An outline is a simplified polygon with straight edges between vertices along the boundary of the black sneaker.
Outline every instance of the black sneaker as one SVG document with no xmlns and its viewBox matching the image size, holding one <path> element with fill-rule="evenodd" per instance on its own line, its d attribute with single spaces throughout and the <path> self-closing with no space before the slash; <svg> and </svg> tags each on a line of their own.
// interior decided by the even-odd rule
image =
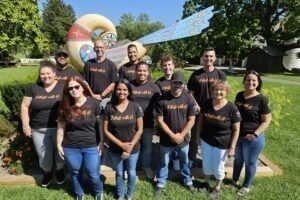
<svg viewBox="0 0 300 200">
<path fill-rule="evenodd" d="M 56 170 L 56 183 L 59 185 L 63 184 L 66 180 L 65 173 L 64 174 L 64 169 L 59 169 L 61 170 Z"/>
<path fill-rule="evenodd" d="M 200 186 L 199 191 L 199 192 L 203 193 L 207 193 L 210 192 L 210 188 L 209 183 L 205 182 Z"/>
<path fill-rule="evenodd" d="M 156 196 L 157 197 L 162 195 L 162 188 L 157 186 L 156 185 L 154 192 L 154 196 Z"/>
<path fill-rule="evenodd" d="M 43 172 L 43 177 L 41 186 L 44 187 L 48 187 L 46 186 L 50 185 L 52 178 L 52 172 Z"/>
</svg>

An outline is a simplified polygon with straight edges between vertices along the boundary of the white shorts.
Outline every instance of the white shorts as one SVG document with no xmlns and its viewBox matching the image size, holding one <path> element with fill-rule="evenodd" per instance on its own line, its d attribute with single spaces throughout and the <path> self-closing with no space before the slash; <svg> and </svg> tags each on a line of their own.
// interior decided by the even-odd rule
<svg viewBox="0 0 300 200">
<path fill-rule="evenodd" d="M 201 139 L 201 151 L 202 159 L 203 173 L 206 175 L 214 175 L 217 180 L 223 180 L 225 177 L 225 162 L 227 158 L 228 150 L 226 149 L 221 149 L 210 145 Z"/>
</svg>

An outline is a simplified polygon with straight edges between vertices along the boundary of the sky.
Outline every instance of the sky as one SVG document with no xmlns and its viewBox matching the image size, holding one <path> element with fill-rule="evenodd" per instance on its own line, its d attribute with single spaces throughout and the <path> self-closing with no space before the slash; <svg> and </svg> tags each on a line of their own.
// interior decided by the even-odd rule
<svg viewBox="0 0 300 200">
<path fill-rule="evenodd" d="M 131 13 L 135 17 L 142 13 L 145 13 L 149 15 L 151 22 L 155 22 L 160 21 L 166 26 L 171 25 L 182 18 L 183 6 L 185 0 L 63 0 L 65 4 L 70 4 L 73 8 L 75 12 L 77 18 L 85 14 L 99 14 L 109 19 L 114 25 L 118 25 L 121 17 L 125 13 Z M 47 2 L 47 0 L 39 0 L 39 7 L 42 12 L 43 3 Z"/>
</svg>

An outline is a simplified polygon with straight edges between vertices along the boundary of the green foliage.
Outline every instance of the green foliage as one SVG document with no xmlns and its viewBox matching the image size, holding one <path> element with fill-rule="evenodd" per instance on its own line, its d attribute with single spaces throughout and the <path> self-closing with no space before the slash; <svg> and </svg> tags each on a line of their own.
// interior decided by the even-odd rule
<svg viewBox="0 0 300 200">
<path fill-rule="evenodd" d="M 20 175 L 21 174 L 30 170 L 36 161 L 37 160 L 37 156 L 34 147 L 32 139 L 23 135 L 18 135 L 14 138 L 9 140 L 8 147 L 6 151 L 4 153 L 2 159 L 2 167 L 6 168 L 10 174 Z"/>
<path fill-rule="evenodd" d="M 16 130 L 16 129 L 11 123 L 11 122 L 6 119 L 5 115 L 0 114 L 0 137 L 10 137 Z M 1 144 L 1 140 L 0 142 Z"/>
<path fill-rule="evenodd" d="M 159 22 L 150 23 L 150 18 L 147 14 L 143 13 L 142 13 L 136 18 L 130 13 L 126 13 L 121 16 L 121 18 L 119 24 L 120 25 L 116 27 L 118 35 L 118 40 L 122 40 L 127 39 L 134 41 L 144 36 L 161 29 L 163 28 L 163 23 Z"/>
<path fill-rule="evenodd" d="M 10 53 L 14 53 L 20 50 L 30 51 L 34 49 L 38 49 L 42 52 L 46 52 L 48 50 L 47 41 L 44 35 L 40 31 L 40 27 L 41 23 L 42 23 L 37 4 L 37 1 L 31 0 L 20 0 L 16 1 L 6 0 L 1 0 L 0 3 L 0 53 L 6 51 Z"/>
<path fill-rule="evenodd" d="M 6 112 L 5 108 L 3 113 L 1 114 L 4 114 L 9 121 L 13 124 L 17 125 L 20 120 L 20 105 L 26 88 L 29 84 L 33 83 L 36 79 L 33 79 L 36 77 L 28 77 L 27 79 L 21 80 L 16 80 L 2 84 L 1 83 L 0 89 L 0 93 L 3 101 L 9 111 L 10 112 Z"/>
<path fill-rule="evenodd" d="M 210 26 L 200 36 L 196 36 L 190 39 L 192 41 L 189 45 L 190 48 L 192 43 L 201 48 L 209 46 L 215 47 L 219 56 L 227 56 L 244 57 L 251 48 L 255 45 L 256 36 L 262 36 L 268 45 L 276 45 L 278 42 L 296 37 L 300 37 L 300 30 L 299 22 L 300 10 L 299 1 L 295 0 L 265 1 L 261 0 L 255 1 L 218 0 L 207 1 L 203 0 L 187 0 L 184 5 L 183 18 L 187 17 L 212 5 L 214 6 L 214 15 L 210 22 Z M 195 56 L 199 53 L 199 47 L 196 52 L 194 49 L 186 48 L 186 54 L 191 54 Z M 181 45 L 179 42 L 177 46 Z M 180 47 L 178 51 L 181 51 Z"/>
<path fill-rule="evenodd" d="M 284 90 L 283 87 L 273 87 L 271 88 L 263 89 L 263 93 L 269 98 L 269 101 L 272 113 L 272 123 L 276 124 L 275 125 L 275 126 L 280 127 L 280 122 L 288 116 L 292 115 L 290 114 L 292 113 L 287 112 L 283 109 L 283 105 L 286 106 L 292 106 L 293 102 L 292 103 L 292 99 L 289 98 L 287 94 Z M 284 97 L 286 98 L 281 98 Z"/>
<path fill-rule="evenodd" d="M 74 22 L 75 20 L 75 13 L 71 5 L 67 5 L 61 0 L 48 0 L 44 5 L 43 16 L 42 14 L 43 20 L 42 31 L 46 34 L 50 42 L 50 44 L 51 52 L 55 51 L 58 47 L 65 46 L 68 31 Z"/>
</svg>

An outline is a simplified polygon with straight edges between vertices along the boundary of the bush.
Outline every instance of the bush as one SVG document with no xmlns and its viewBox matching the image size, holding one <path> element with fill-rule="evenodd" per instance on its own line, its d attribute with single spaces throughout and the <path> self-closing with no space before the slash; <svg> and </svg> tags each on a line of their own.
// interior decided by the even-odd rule
<svg viewBox="0 0 300 200">
<path fill-rule="evenodd" d="M 21 132 L 20 106 L 26 87 L 34 82 L 37 79 L 34 77 L 28 77 L 27 79 L 9 82 L 0 85 L 0 136 L 10 137 L 17 131 Z M 31 169 L 37 159 L 37 157 L 32 140 L 31 138 L 26 137 L 22 134 L 17 134 L 17 136 L 12 139 L 10 139 L 8 144 L 3 148 L 7 149 L 2 156 L 2 167 L 6 168 L 10 174 L 20 174 L 27 171 Z"/>
<path fill-rule="evenodd" d="M 0 102 L 0 114 L 2 114 L 7 120 L 11 122 L 12 126 L 16 127 L 17 130 L 20 130 L 21 125 L 20 114 L 20 107 L 21 103 L 26 87 L 34 82 L 34 77 L 28 77 L 27 79 L 21 80 L 17 80 L 5 83 L 0 86 L 0 95 L 1 93 Z M 5 128 L 4 130 L 1 131 L 5 131 Z M 1 122 L 1 117 L 0 120 Z"/>
<path fill-rule="evenodd" d="M 36 163 L 37 159 L 37 155 L 35 151 L 32 139 L 23 135 L 17 135 L 14 139 L 10 139 L 8 145 L 7 144 L 7 149 L 4 153 L 2 159 L 2 167 L 8 170 L 8 173 L 18 175 L 22 173 L 27 172 L 33 167 L 34 163 Z"/>
</svg>

